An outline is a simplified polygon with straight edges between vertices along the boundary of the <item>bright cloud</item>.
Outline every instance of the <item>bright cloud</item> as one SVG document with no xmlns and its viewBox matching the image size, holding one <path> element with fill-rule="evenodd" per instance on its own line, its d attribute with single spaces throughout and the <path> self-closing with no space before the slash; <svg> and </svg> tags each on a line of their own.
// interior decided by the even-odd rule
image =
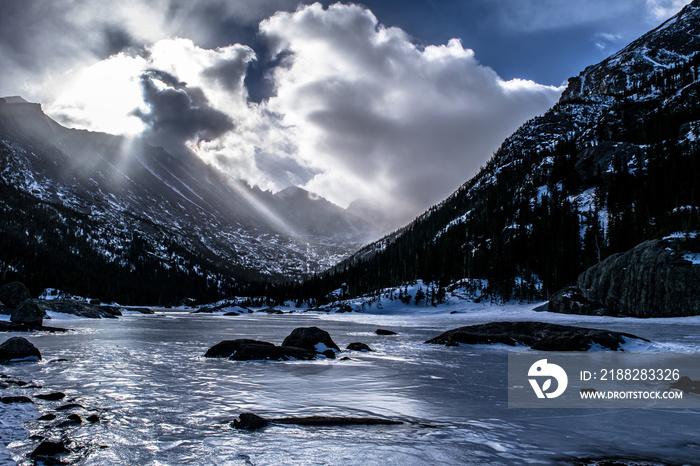
<svg viewBox="0 0 700 466">
<path fill-rule="evenodd" d="M 256 55 L 250 47 L 241 44 L 208 48 L 188 38 L 168 38 L 151 41 L 150 45 L 75 68 L 36 93 L 49 112 L 74 125 L 102 131 L 130 133 L 140 132 L 172 151 L 185 146 L 224 171 L 266 189 L 279 190 L 295 183 L 344 206 L 361 197 L 386 205 L 407 220 L 445 197 L 476 172 L 503 140 L 525 120 L 548 109 L 557 99 L 562 90 L 525 80 L 503 80 L 491 68 L 480 65 L 474 53 L 455 38 L 444 45 L 417 46 L 402 29 L 383 27 L 369 9 L 356 5 L 335 4 L 327 8 L 315 3 L 292 12 L 278 12 L 259 24 L 259 35 L 278 62 L 268 76 L 275 93 L 261 104 L 248 101 L 245 77 Z M 137 27 L 127 21 L 128 37 L 135 37 Z M 158 30 L 176 27 L 160 21 L 153 22 Z"/>
<path fill-rule="evenodd" d="M 394 207 L 414 214 L 443 198 L 470 177 L 507 136 L 526 119 L 544 111 L 556 101 L 561 90 L 524 80 L 504 81 L 492 70 L 479 64 L 473 52 L 454 39 L 445 45 L 418 48 L 401 29 L 383 27 L 369 10 L 356 5 L 332 5 L 326 10 L 318 3 L 291 13 L 278 13 L 261 24 L 261 31 L 275 53 L 290 53 L 274 75 L 278 94 L 269 101 L 268 108 L 281 117 L 297 146 L 297 157 L 322 171 L 305 186 L 343 205 L 359 197 L 389 199 Z"/>
</svg>

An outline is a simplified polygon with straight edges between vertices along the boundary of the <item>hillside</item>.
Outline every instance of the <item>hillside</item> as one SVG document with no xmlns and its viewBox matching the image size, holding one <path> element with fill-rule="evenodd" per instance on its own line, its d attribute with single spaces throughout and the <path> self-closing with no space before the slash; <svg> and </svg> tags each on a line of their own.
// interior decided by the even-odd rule
<svg viewBox="0 0 700 466">
<path fill-rule="evenodd" d="M 324 199 L 295 187 L 273 195 L 227 177 L 193 155 L 172 156 L 161 148 L 150 146 L 138 138 L 128 138 L 65 128 L 44 115 L 39 104 L 32 104 L 19 97 L 0 99 L 0 203 L 2 210 L 0 225 L 0 272 L 4 281 L 20 279 L 37 295 L 45 287 L 60 288 L 72 293 L 129 303 L 163 304 L 186 297 L 217 298 L 225 294 L 251 292 L 280 277 L 295 278 L 330 267 L 376 234 L 373 225 Z"/>
<path fill-rule="evenodd" d="M 509 137 L 480 172 L 449 197 L 404 228 L 372 244 L 296 291 L 308 296 L 322 297 L 344 284 L 352 296 L 419 279 L 445 284 L 464 278 L 488 279 L 488 291 L 502 298 L 535 299 L 544 297 L 575 281 L 580 272 L 614 253 L 630 249 L 644 240 L 700 229 L 700 71 L 700 0 L 695 0 L 678 14 L 611 57 L 571 78 L 558 103 L 542 116 L 530 120 Z"/>
</svg>

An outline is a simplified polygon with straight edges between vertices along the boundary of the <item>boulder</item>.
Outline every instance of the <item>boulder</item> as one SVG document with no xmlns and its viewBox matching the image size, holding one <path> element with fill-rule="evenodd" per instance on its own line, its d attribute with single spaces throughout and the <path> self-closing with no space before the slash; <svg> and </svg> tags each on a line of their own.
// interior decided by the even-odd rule
<svg viewBox="0 0 700 466">
<path fill-rule="evenodd" d="M 339 347 L 332 340 L 328 332 L 325 331 L 316 327 L 295 328 L 290 335 L 286 337 L 281 346 L 291 346 L 321 353 L 329 349 L 340 351 Z"/>
<path fill-rule="evenodd" d="M 31 300 L 27 299 L 14 309 L 11 315 L 10 320 L 12 323 L 25 325 L 28 327 L 40 328 L 43 324 L 44 311 L 35 303 Z"/>
<path fill-rule="evenodd" d="M 606 314 L 606 310 L 600 306 L 597 306 L 586 299 L 579 288 L 575 286 L 569 286 L 553 294 L 544 310 L 553 312 L 569 314 L 590 315 L 602 315 Z M 539 310 L 537 308 L 533 310 Z"/>
<path fill-rule="evenodd" d="M 456 346 L 460 344 L 491 344 L 500 343 L 512 346 L 519 345 L 528 346 L 535 350 L 546 351 L 587 351 L 594 345 L 613 351 L 622 350 L 620 345 L 630 340 L 636 340 L 649 341 L 634 335 L 605 330 L 568 326 L 539 322 L 526 321 L 524 322 L 496 322 L 462 327 L 448 331 L 425 342 L 431 344 L 443 344 L 447 346 Z"/>
<path fill-rule="evenodd" d="M 643 317 L 672 317 L 700 315 L 700 247 L 698 240 L 686 239 L 649 240 L 626 252 L 613 255 L 583 272 L 578 278 L 578 286 L 584 298 L 600 307 L 607 308 L 610 312 L 620 316 Z"/>
<path fill-rule="evenodd" d="M 35 398 L 47 401 L 57 401 L 62 400 L 66 396 L 64 393 L 60 392 L 52 392 L 54 393 L 40 394 L 36 394 Z"/>
<path fill-rule="evenodd" d="M 28 403 L 33 404 L 32 400 L 29 398 L 25 396 L 8 396 L 6 397 L 2 397 L 0 398 L 0 402 L 4 404 L 21 403 Z"/>
<path fill-rule="evenodd" d="M 69 451 L 63 441 L 53 441 L 45 440 L 30 454 L 30 458 L 45 457 L 50 457 L 61 454 L 70 452 Z"/>
<path fill-rule="evenodd" d="M 36 304 L 45 311 L 50 311 L 74 315 L 82 317 L 93 318 L 116 318 L 122 315 L 121 311 L 116 306 L 89 304 L 84 302 L 72 301 L 58 302 L 60 301 L 37 301 Z"/>
<path fill-rule="evenodd" d="M 292 359 L 307 360 L 313 359 L 317 356 L 316 352 L 297 347 L 285 346 L 277 346 L 271 343 L 260 341 L 243 339 L 235 340 L 223 341 L 212 347 L 205 353 L 205 357 L 220 358 L 226 358 L 237 361 L 258 360 L 288 360 Z"/>
<path fill-rule="evenodd" d="M 41 361 L 41 355 L 39 350 L 30 342 L 24 338 L 20 337 L 12 337 L 0 345 L 0 362 L 33 358 Z"/>
<path fill-rule="evenodd" d="M 354 342 L 352 343 L 351 343 L 347 346 L 347 350 L 358 351 L 375 351 L 372 349 L 366 344 L 359 342 Z"/>
<path fill-rule="evenodd" d="M 0 300 L 6 307 L 15 308 L 25 301 L 31 298 L 30 292 L 25 285 L 19 282 L 12 282 L 0 287 Z"/>
<path fill-rule="evenodd" d="M 397 335 L 397 332 L 392 331 L 384 329 L 377 329 L 376 331 L 375 329 L 375 334 L 383 336 L 386 336 Z"/>
<path fill-rule="evenodd" d="M 676 389 L 680 390 L 685 393 L 689 393 L 700 394 L 700 381 L 693 380 L 686 376 L 684 376 L 670 385 L 669 389 Z"/>
</svg>

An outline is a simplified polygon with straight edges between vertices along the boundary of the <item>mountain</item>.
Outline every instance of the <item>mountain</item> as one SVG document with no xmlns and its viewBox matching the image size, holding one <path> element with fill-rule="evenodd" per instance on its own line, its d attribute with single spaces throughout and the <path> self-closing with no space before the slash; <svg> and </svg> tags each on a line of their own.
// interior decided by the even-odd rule
<svg viewBox="0 0 700 466">
<path fill-rule="evenodd" d="M 675 16 L 605 60 L 571 78 L 558 103 L 543 115 L 527 122 L 508 138 L 480 172 L 439 205 L 435 206 L 407 226 L 366 247 L 316 279 L 307 281 L 299 292 L 321 298 L 342 285 L 356 295 L 419 279 L 446 283 L 464 279 L 488 279 L 488 291 L 502 298 L 535 299 L 545 297 L 567 284 L 574 284 L 579 273 L 614 253 L 629 249 L 645 240 L 700 229 L 700 23 L 700 0 L 695 0 Z"/>
<path fill-rule="evenodd" d="M 130 302 L 162 303 L 187 296 L 215 297 L 226 293 L 251 291 L 249 284 L 285 278 L 296 278 L 329 267 L 377 235 L 374 225 L 327 201 L 299 188 L 289 188 L 274 195 L 223 175 L 193 155 L 172 156 L 163 149 L 146 144 L 144 140 L 64 128 L 43 113 L 39 104 L 32 104 L 19 97 L 0 98 L 0 202 L 3 214 L 0 220 L 0 271 L 4 278 L 20 278 L 37 294 L 45 287 L 63 288 L 72 293 Z"/>
</svg>

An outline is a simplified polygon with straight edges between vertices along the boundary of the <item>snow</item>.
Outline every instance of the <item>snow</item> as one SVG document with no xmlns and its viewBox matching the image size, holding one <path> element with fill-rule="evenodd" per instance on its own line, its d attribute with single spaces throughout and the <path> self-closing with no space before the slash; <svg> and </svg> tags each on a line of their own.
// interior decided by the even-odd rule
<svg viewBox="0 0 700 466">
<path fill-rule="evenodd" d="M 700 253 L 685 253 L 687 254 L 683 254 L 682 258 L 685 260 L 690 262 L 695 265 L 700 265 Z"/>
<path fill-rule="evenodd" d="M 675 232 L 663 238 L 663 240 L 667 240 L 680 239 L 690 238 L 692 239 L 696 238 L 699 232 L 695 231 L 696 232 Z"/>
</svg>

